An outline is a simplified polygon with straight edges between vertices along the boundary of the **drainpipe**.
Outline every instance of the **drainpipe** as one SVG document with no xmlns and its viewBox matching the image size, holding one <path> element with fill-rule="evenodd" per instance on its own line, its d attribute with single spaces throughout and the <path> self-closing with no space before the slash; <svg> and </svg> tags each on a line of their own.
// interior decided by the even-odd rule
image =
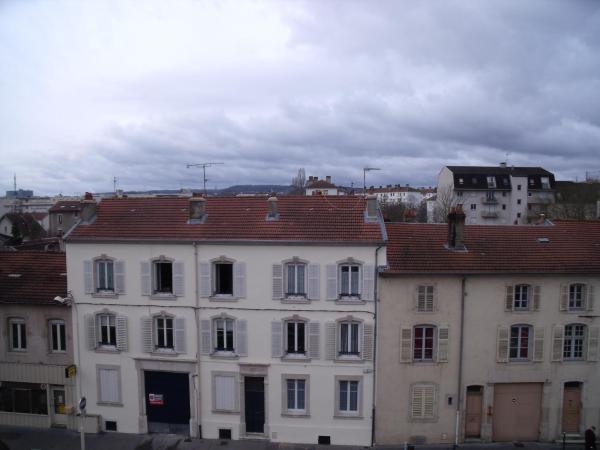
<svg viewBox="0 0 600 450">
<path fill-rule="evenodd" d="M 200 377 L 200 371 L 199 350 L 198 346 L 199 342 L 199 320 L 200 322 L 199 313 L 199 297 L 198 274 L 198 247 L 197 242 L 193 242 L 194 252 L 194 277 L 195 281 L 194 285 L 195 291 L 195 306 L 194 310 L 196 330 L 196 366 L 197 364 L 196 375 L 194 378 L 194 386 L 196 393 L 195 403 L 197 427 L 198 438 L 200 438 L 200 385 L 201 382 Z"/>
<path fill-rule="evenodd" d="M 464 324 L 465 302 L 466 293 L 465 291 L 466 277 L 462 275 L 461 282 L 461 292 L 460 327 L 459 354 L 458 383 L 456 409 L 455 438 L 454 446 L 458 448 L 460 428 L 460 420 L 462 396 L 462 382 L 463 360 L 464 332 Z"/>
<path fill-rule="evenodd" d="M 385 246 L 378 246 L 375 251 L 374 298 L 374 334 L 373 341 L 374 339 L 373 360 L 372 407 L 371 441 L 371 446 L 374 446 L 375 442 L 375 432 L 376 420 L 375 416 L 376 412 L 376 398 L 377 392 L 376 387 L 377 347 L 378 339 L 377 339 L 378 323 L 378 251 Z"/>
</svg>

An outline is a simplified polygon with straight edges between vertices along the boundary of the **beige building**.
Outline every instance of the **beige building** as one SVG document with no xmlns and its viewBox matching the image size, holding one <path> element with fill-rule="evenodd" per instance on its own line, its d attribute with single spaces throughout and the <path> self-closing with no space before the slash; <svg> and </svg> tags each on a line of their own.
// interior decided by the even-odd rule
<svg viewBox="0 0 600 450">
<path fill-rule="evenodd" d="M 451 214 L 450 224 L 388 224 L 388 269 L 380 278 L 377 355 L 376 440 L 378 444 L 420 443 L 451 443 L 469 440 L 494 441 L 548 441 L 560 438 L 563 431 L 576 438 L 590 425 L 600 426 L 599 350 L 598 346 L 600 319 L 593 295 L 600 287 L 600 222 L 559 222 L 544 226 L 464 226 L 464 214 Z"/>
</svg>

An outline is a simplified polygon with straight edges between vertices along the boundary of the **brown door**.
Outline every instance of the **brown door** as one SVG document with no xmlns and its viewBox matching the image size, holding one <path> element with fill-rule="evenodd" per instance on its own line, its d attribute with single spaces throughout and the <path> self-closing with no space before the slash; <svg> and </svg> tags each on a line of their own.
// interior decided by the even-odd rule
<svg viewBox="0 0 600 450">
<path fill-rule="evenodd" d="M 565 383 L 563 402 L 563 408 L 562 427 L 564 432 L 571 433 L 579 433 L 580 431 L 581 392 L 581 385 L 578 383 Z"/>
<path fill-rule="evenodd" d="M 481 424 L 482 420 L 482 403 L 483 395 L 481 386 L 470 386 L 467 388 L 466 405 L 466 413 L 465 436 L 468 438 L 476 438 L 480 437 Z"/>
<path fill-rule="evenodd" d="M 541 413 L 542 393 L 542 383 L 517 383 L 513 384 L 494 384 L 493 424 L 493 441 L 535 441 L 539 439 L 539 433 Z"/>
</svg>

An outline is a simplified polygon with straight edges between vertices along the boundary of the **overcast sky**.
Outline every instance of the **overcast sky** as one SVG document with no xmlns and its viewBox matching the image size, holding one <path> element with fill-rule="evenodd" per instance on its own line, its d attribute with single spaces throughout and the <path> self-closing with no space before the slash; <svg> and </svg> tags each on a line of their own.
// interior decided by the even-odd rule
<svg viewBox="0 0 600 450">
<path fill-rule="evenodd" d="M 558 179 L 584 179 L 586 170 L 600 171 L 600 1 L 527 0 L 471 1 L 241 1 L 0 1 L 0 191 L 11 189 L 15 171 L 19 187 L 46 194 L 112 190 L 113 175 L 122 189 L 201 187 L 201 170 L 186 168 L 185 164 L 218 161 L 226 164 L 209 170 L 209 188 L 242 183 L 289 183 L 300 166 L 308 175 L 333 176 L 334 182 L 362 184 L 362 166 L 382 167 L 383 171 L 370 173 L 367 184 L 408 183 L 415 185 L 434 185 L 442 165 L 494 165 L 507 159 L 513 165 L 540 165 L 556 173 Z"/>
</svg>

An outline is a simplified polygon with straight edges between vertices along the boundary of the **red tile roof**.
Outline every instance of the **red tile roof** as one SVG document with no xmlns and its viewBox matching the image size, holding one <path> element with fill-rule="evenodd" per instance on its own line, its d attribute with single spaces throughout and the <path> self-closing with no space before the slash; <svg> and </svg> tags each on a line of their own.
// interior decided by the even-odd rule
<svg viewBox="0 0 600 450">
<path fill-rule="evenodd" d="M 58 305 L 53 299 L 57 296 L 65 297 L 67 293 L 66 260 L 64 253 L 53 253 L 29 251 L 21 251 L 17 252 L 0 252 L 0 303 L 23 304 L 47 304 Z"/>
<path fill-rule="evenodd" d="M 98 206 L 96 220 L 90 224 L 80 224 L 67 236 L 66 241 L 89 240 L 168 240 L 260 241 L 340 242 L 373 243 L 383 241 L 380 223 L 366 223 L 364 218 L 365 198 L 350 196 L 339 197 L 319 196 L 285 196 L 278 199 L 279 220 L 266 220 L 268 211 L 267 198 L 247 197 L 210 197 L 206 199 L 207 216 L 203 224 L 188 224 L 188 198 L 116 198 L 104 199 Z"/>
<path fill-rule="evenodd" d="M 466 252 L 448 250 L 444 247 L 447 237 L 447 224 L 420 224 L 390 223 L 386 224 L 388 239 L 387 253 L 389 269 L 386 273 L 492 273 L 496 272 L 515 273 L 600 273 L 600 221 L 577 222 L 573 221 L 555 221 L 554 225 L 546 226 L 527 225 L 521 226 L 501 226 L 465 225 L 465 238 Z"/>
</svg>

